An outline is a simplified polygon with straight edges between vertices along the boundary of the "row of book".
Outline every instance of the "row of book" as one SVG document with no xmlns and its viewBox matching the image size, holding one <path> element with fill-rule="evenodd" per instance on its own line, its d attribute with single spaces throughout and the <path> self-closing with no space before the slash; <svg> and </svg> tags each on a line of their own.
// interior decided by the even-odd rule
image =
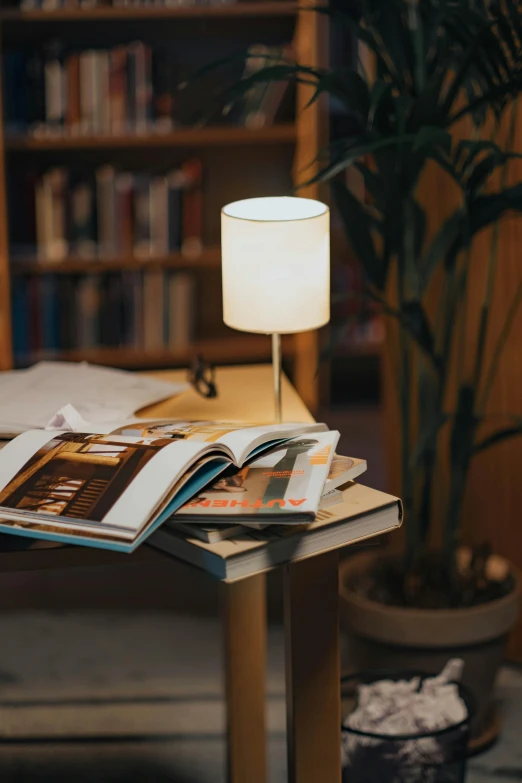
<svg viewBox="0 0 522 783">
<path fill-rule="evenodd" d="M 174 109 L 177 80 L 173 55 L 164 49 L 156 50 L 153 57 L 152 48 L 140 40 L 108 50 L 91 48 L 83 51 L 69 51 L 63 41 L 51 41 L 40 51 L 29 52 L 24 49 L 7 50 L 4 58 L 7 123 L 12 132 L 59 133 L 65 130 L 71 134 L 103 134 L 147 131 L 153 127 L 169 132 L 174 124 Z"/>
<path fill-rule="evenodd" d="M 70 256 L 88 259 L 95 258 L 135 257 L 144 260 L 180 251 L 188 258 L 197 258 L 202 248 L 203 197 L 202 192 L 202 166 L 198 158 L 185 161 L 181 168 L 165 174 L 119 172 L 113 165 L 105 165 L 96 170 L 92 179 L 73 173 L 62 167 L 52 168 L 36 179 L 26 197 L 35 202 L 21 209 L 25 224 L 32 213 L 34 217 L 34 232 L 26 225 L 25 236 L 35 236 L 37 256 L 42 261 L 52 263 L 60 262 Z M 13 256 L 26 257 L 30 248 L 13 248 Z"/>
<path fill-rule="evenodd" d="M 140 40 L 106 49 L 91 48 L 81 51 L 71 50 L 63 41 L 51 41 L 42 50 L 8 49 L 4 58 L 5 122 L 10 133 L 28 133 L 38 136 L 61 135 L 115 135 L 171 132 L 176 127 L 193 123 L 193 112 L 183 103 L 179 89 L 180 75 L 179 65 L 172 47 L 152 47 Z M 256 84 L 246 95 L 231 106 L 224 106 L 219 118 L 222 122 L 249 127 L 262 127 L 273 124 L 276 119 L 286 91 L 286 81 L 269 84 Z M 288 47 L 273 47 L 257 44 L 250 48 L 243 75 L 250 75 L 268 63 L 275 64 L 290 53 Z M 200 106 L 199 114 L 205 113 Z"/>
<path fill-rule="evenodd" d="M 132 271 L 99 275 L 95 274 L 80 276 L 47 275 L 14 278 L 12 292 L 13 342 L 16 358 L 22 362 L 25 357 L 41 352 L 108 347 L 123 347 L 139 351 L 184 350 L 194 337 L 194 300 L 195 282 L 193 276 L 185 272 L 171 272 L 153 269 L 144 272 Z"/>
<path fill-rule="evenodd" d="M 25 11 L 41 10 L 50 12 L 64 8 L 69 9 L 88 9 L 104 7 L 177 7 L 229 5 L 238 2 L 238 0 L 21 0 L 20 5 L 20 10 Z"/>
</svg>

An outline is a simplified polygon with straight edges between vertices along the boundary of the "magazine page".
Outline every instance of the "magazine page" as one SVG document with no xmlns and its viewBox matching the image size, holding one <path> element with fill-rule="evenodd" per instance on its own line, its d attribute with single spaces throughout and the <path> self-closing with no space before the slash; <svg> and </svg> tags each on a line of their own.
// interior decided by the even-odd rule
<svg viewBox="0 0 522 783">
<path fill-rule="evenodd" d="M 160 504 L 168 498 L 171 489 L 184 473 L 205 453 L 216 451 L 215 447 L 201 442 L 181 442 L 162 437 L 138 438 L 102 434 L 38 431 L 28 431 L 9 443 L 0 453 L 0 514 L 8 519 L 51 520 L 56 524 L 73 524 L 84 527 L 95 526 L 132 537 L 148 522 Z"/>
<path fill-rule="evenodd" d="M 105 422 L 102 428 L 98 425 L 93 426 L 92 431 L 108 433 L 125 436 L 143 438 L 158 438 L 193 441 L 210 444 L 218 444 L 229 450 L 239 468 L 258 448 L 273 441 L 284 440 L 302 433 L 327 431 L 326 425 L 321 423 L 304 424 L 300 423 L 266 424 L 248 425 L 237 423 L 214 421 L 190 421 L 167 419 L 134 419 L 127 421 L 119 421 Z M 91 427 L 82 419 L 77 417 L 74 410 L 67 406 L 51 420 L 53 426 L 74 431 L 91 432 Z"/>
<path fill-rule="evenodd" d="M 203 487 L 212 482 L 230 463 L 229 459 L 213 454 L 197 460 L 193 465 L 172 488 L 167 499 L 136 536 L 131 537 L 128 531 L 110 530 L 105 527 L 86 524 L 79 527 L 70 521 L 57 516 L 48 520 L 39 518 L 29 522 L 24 518 L 8 519 L 0 516 L 0 533 L 4 533 L 43 540 L 107 549 L 129 553 L 133 551 L 173 513 Z"/>
<path fill-rule="evenodd" d="M 220 521 L 229 524 L 231 517 L 236 518 L 274 520 L 286 517 L 309 515 L 314 516 L 317 512 L 332 458 L 340 433 L 335 432 L 307 433 L 280 444 L 238 471 L 224 473 L 217 481 L 180 509 L 174 519 L 185 522 L 207 519 L 215 523 Z"/>
</svg>

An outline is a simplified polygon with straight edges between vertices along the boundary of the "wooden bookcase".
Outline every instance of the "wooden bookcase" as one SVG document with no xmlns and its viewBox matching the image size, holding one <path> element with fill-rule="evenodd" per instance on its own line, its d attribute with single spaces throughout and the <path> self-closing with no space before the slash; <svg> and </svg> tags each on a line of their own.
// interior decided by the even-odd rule
<svg viewBox="0 0 522 783">
<path fill-rule="evenodd" d="M 231 331 L 222 324 L 220 280 L 219 221 L 221 207 L 231 200 L 259 195 L 283 194 L 313 173 L 312 162 L 327 139 L 327 108 L 319 102 L 305 109 L 310 96 L 310 87 L 297 85 L 295 121 L 254 130 L 235 126 L 184 128 L 165 134 L 38 137 L 7 134 L 0 99 L 0 370 L 13 368 L 10 288 L 13 275 L 75 274 L 145 268 L 182 268 L 193 270 L 203 284 L 204 299 L 195 306 L 205 308 L 201 338 L 184 351 L 139 352 L 126 348 L 102 348 L 94 350 L 57 352 L 52 358 L 79 360 L 130 368 L 161 368 L 186 365 L 197 352 L 215 363 L 259 361 L 270 358 L 270 338 Z M 136 159 L 145 155 L 181 160 L 186 153 L 204 156 L 204 166 L 215 167 L 214 184 L 204 196 L 206 234 L 212 238 L 198 259 L 188 260 L 178 253 L 141 262 L 131 256 L 91 262 L 71 257 L 62 262 L 44 264 L 36 259 L 10 264 L 7 168 L 15 172 L 30 156 L 69 166 L 80 158 L 116 162 Z M 126 40 L 147 35 L 140 29 L 158 24 L 180 36 L 180 28 L 202 36 L 202 46 L 213 35 L 238 33 L 244 41 L 250 35 L 252 44 L 263 40 L 263 31 L 279 30 L 292 41 L 298 61 L 313 65 L 324 64 L 327 56 L 326 17 L 310 10 L 313 0 L 298 3 L 281 0 L 240 0 L 230 4 L 171 7 L 133 7 L 63 8 L 53 11 L 21 11 L 15 8 L 0 9 L 0 54 L 14 41 L 33 42 L 73 35 L 75 41 L 88 40 L 108 31 Z M 284 352 L 301 396 L 312 410 L 318 405 L 318 386 L 316 374 L 318 355 L 318 334 L 310 333 L 288 337 L 284 342 Z M 318 186 L 308 186 L 300 195 L 316 198 L 321 197 Z"/>
</svg>

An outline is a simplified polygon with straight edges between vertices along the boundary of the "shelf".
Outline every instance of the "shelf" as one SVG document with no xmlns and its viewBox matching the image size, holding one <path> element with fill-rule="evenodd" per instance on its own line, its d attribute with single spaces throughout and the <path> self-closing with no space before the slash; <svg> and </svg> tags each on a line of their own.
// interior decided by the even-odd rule
<svg viewBox="0 0 522 783">
<path fill-rule="evenodd" d="M 141 7 L 118 7 L 108 6 L 89 9 L 63 8 L 52 11 L 21 11 L 17 9 L 6 9 L 0 12 L 0 21 L 23 23 L 69 21 L 83 21 L 139 19 L 177 19 L 234 18 L 277 17 L 291 17 L 297 14 L 299 6 L 298 2 L 291 2 L 272 0 L 261 1 L 228 3 L 209 5 L 195 5 L 164 7 L 156 7 L 148 5 Z"/>
<path fill-rule="evenodd" d="M 148 147 L 189 147 L 261 144 L 292 143 L 296 138 L 296 128 L 293 122 L 256 129 L 249 129 L 242 127 L 206 127 L 194 129 L 181 129 L 167 134 L 155 133 L 116 135 L 109 134 L 91 135 L 58 135 L 42 136 L 6 135 L 4 141 L 5 149 L 10 150 L 41 151 L 47 150 Z"/>
<path fill-rule="evenodd" d="M 206 249 L 196 258 L 188 258 L 179 253 L 174 253 L 164 256 L 157 256 L 142 260 L 130 257 L 85 260 L 85 258 L 68 257 L 66 260 L 58 262 L 40 261 L 36 259 L 11 260 L 10 271 L 13 276 L 27 275 L 100 273 L 129 270 L 145 270 L 153 268 L 172 269 L 180 268 L 184 269 L 219 268 L 221 259 L 220 247 L 211 248 Z"/>
<path fill-rule="evenodd" d="M 215 363 L 232 363 L 236 362 L 271 360 L 271 340 L 269 336 L 259 335 L 239 335 L 235 337 L 194 341 L 186 348 L 180 350 L 138 351 L 127 348 L 104 348 L 81 350 L 46 352 L 39 352 L 30 356 L 24 364 L 29 364 L 42 360 L 86 361 L 90 363 L 132 369 L 162 368 L 176 366 L 187 366 L 196 355 L 201 354 L 205 360 Z M 283 339 L 283 351 L 287 356 L 292 354 L 292 341 Z"/>
</svg>

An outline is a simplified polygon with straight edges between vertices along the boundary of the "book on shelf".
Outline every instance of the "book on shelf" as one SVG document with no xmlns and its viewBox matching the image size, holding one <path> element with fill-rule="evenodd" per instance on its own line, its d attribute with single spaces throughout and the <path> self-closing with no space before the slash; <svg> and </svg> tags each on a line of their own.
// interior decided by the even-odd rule
<svg viewBox="0 0 522 783">
<path fill-rule="evenodd" d="M 153 46 L 142 40 L 119 44 L 111 48 L 101 48 L 95 45 L 82 49 L 73 46 L 65 40 L 54 39 L 33 48 L 9 48 L 4 55 L 5 89 L 5 125 L 7 133 L 32 135 L 36 137 L 57 136 L 94 136 L 160 134 L 170 133 L 178 127 L 190 127 L 194 120 L 194 98 L 184 99 L 179 84 L 185 72 L 177 51 L 164 45 Z M 286 81 L 254 84 L 235 104 L 226 107 L 218 121 L 253 129 L 266 127 L 275 123 L 282 112 L 285 97 L 288 93 Z M 293 59 L 291 45 L 275 46 L 255 44 L 250 47 L 243 74 L 247 78 L 266 65 L 276 65 Z M 185 76 L 189 77 L 197 67 L 194 62 Z"/>
<path fill-rule="evenodd" d="M 41 352 L 50 355 L 69 350 L 91 350 L 106 347 L 118 347 L 139 351 L 181 351 L 189 348 L 195 333 L 195 281 L 190 273 L 151 269 L 144 271 L 126 271 L 122 273 L 74 275 L 42 275 L 14 278 L 12 292 L 14 354 L 16 361 L 24 363 L 29 358 Z"/>
<path fill-rule="evenodd" d="M 109 259 L 134 257 L 144 261 L 179 252 L 190 260 L 199 258 L 203 249 L 203 185 L 201 160 L 190 159 L 178 169 L 163 173 L 145 171 L 135 172 L 123 171 L 111 164 L 100 166 L 93 174 L 58 167 L 52 168 L 35 179 L 31 174 L 14 184 L 12 191 L 33 189 L 34 196 L 24 198 L 34 215 L 23 214 L 13 215 L 14 236 L 22 238 L 33 235 L 36 240 L 36 255 L 41 262 L 58 263 L 70 255 L 85 259 L 96 257 Z M 16 243 L 11 247 L 13 260 L 27 256 L 28 248 L 25 242 L 19 249 Z"/>
<path fill-rule="evenodd" d="M 209 497 L 194 499 L 176 514 L 174 523 L 193 536 L 209 543 L 237 536 L 243 526 L 249 527 L 253 525 L 258 529 L 264 528 L 266 524 L 254 522 L 260 510 L 255 508 L 261 486 L 265 486 L 263 492 L 281 493 L 281 488 L 286 486 L 289 492 L 291 484 L 301 481 L 308 482 L 307 473 L 313 475 L 315 464 L 310 464 L 306 456 L 311 446 L 303 448 L 306 441 L 293 439 L 284 452 L 276 448 L 266 455 L 254 460 L 241 471 L 235 471 L 230 475 L 222 474 L 216 483 L 206 490 Z M 367 468 L 366 461 L 334 454 L 331 461 L 318 508 L 325 508 L 342 501 L 343 495 L 337 488 L 360 476 Z M 227 493 L 231 497 L 244 502 L 230 510 L 230 522 L 217 524 L 213 517 L 218 513 L 224 516 L 227 506 L 219 506 L 220 512 L 215 510 L 214 499 L 220 502 L 227 499 Z M 267 470 L 267 460 L 280 464 L 278 468 Z M 194 524 L 195 517 L 205 521 Z M 283 463 L 287 466 L 281 469 Z"/>
<path fill-rule="evenodd" d="M 191 535 L 186 529 L 179 529 L 170 524 L 161 526 L 148 540 L 151 545 L 206 571 L 225 581 L 233 581 L 270 570 L 284 563 L 297 561 L 310 557 L 319 552 L 336 549 L 399 528 L 402 520 L 402 505 L 398 498 L 356 483 L 352 483 L 342 490 L 343 501 L 331 508 L 319 510 L 313 523 L 304 526 L 270 525 L 260 530 L 243 528 L 233 537 L 212 543 L 203 541 Z"/>
<path fill-rule="evenodd" d="M 297 496 L 291 489 L 280 498 L 266 498 L 266 508 L 276 508 L 275 516 L 279 524 L 295 525 L 315 518 L 331 459 L 340 434 L 320 424 L 288 424 L 252 426 L 222 422 L 202 422 L 139 420 L 134 423 L 94 425 L 78 431 L 29 430 L 10 441 L 0 452 L 0 532 L 128 552 L 132 551 L 154 531 L 230 466 L 241 469 L 254 457 L 278 445 L 308 438 L 316 443 L 308 451 L 310 461 L 318 460 L 309 484 L 299 484 Z"/>
<path fill-rule="evenodd" d="M 224 107 L 223 115 L 236 124 L 251 129 L 259 129 L 273 125 L 276 120 L 288 91 L 288 84 L 286 80 L 270 82 L 263 81 L 255 82 L 239 99 Z M 291 44 L 280 46 L 270 46 L 263 44 L 253 44 L 248 48 L 243 72 L 241 76 L 242 81 L 254 78 L 257 72 L 267 67 L 273 67 L 295 61 Z"/>
</svg>

